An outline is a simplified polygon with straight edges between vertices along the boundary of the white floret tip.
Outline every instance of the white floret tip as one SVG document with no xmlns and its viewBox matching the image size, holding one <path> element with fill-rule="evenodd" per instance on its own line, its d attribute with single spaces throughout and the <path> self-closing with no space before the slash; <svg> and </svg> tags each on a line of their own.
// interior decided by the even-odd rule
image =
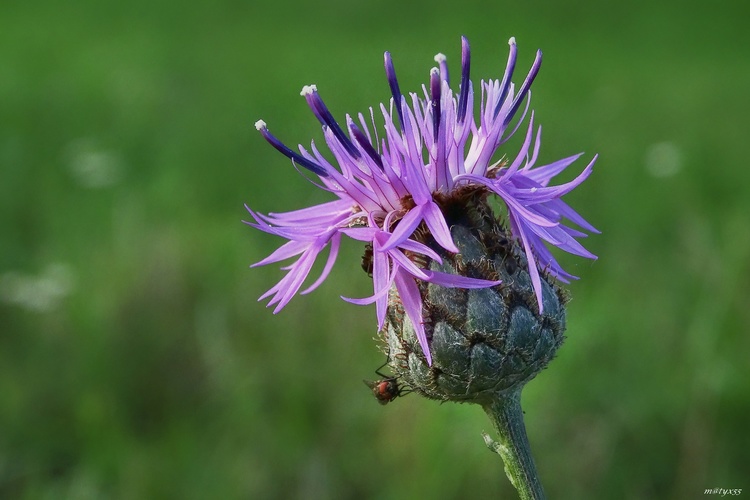
<svg viewBox="0 0 750 500">
<path fill-rule="evenodd" d="M 301 96 L 304 96 L 309 95 L 315 92 L 317 92 L 317 88 L 315 84 L 310 84 L 312 85 L 305 85 L 302 89 L 300 93 Z"/>
<path fill-rule="evenodd" d="M 434 56 L 434 58 L 435 62 L 440 63 L 447 61 L 447 58 L 444 54 L 440 53 L 439 53 Z"/>
<path fill-rule="evenodd" d="M 261 119 L 255 122 L 255 126 L 256 130 L 260 131 L 261 130 L 267 128 L 267 125 L 265 121 Z"/>
</svg>

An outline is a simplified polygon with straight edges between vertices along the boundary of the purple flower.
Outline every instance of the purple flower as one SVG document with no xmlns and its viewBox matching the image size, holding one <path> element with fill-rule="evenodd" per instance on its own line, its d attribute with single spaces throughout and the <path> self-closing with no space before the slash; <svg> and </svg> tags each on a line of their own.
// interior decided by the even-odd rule
<svg viewBox="0 0 750 500">
<path fill-rule="evenodd" d="M 512 82 L 517 50 L 514 38 L 509 39 L 510 53 L 502 80 L 482 81 L 478 123 L 474 116 L 474 94 L 470 74 L 470 51 L 468 41 L 463 37 L 461 79 L 456 94 L 450 86 L 445 55 L 435 56 L 439 67 L 431 69 L 429 86 L 423 86 L 423 95 L 401 93 L 390 54 L 385 52 L 385 71 L 392 95 L 390 102 L 379 106 L 384 125 L 382 137 L 377 134 L 375 111 L 371 107 L 368 115 L 346 116 L 343 127 L 335 120 L 321 98 L 315 85 L 305 86 L 301 93 L 322 126 L 326 146 L 335 159 L 335 166 L 325 159 L 313 142 L 308 149 L 300 145 L 297 153 L 271 134 L 262 119 L 255 125 L 267 141 L 295 164 L 309 170 L 337 200 L 296 211 L 263 215 L 248 209 L 254 221 L 247 224 L 289 241 L 255 266 L 297 258 L 286 270 L 286 276 L 260 298 L 272 297 L 268 305 L 275 305 L 274 314 L 283 308 L 301 288 L 320 252 L 330 246 L 328 259 L 321 275 L 300 294 L 309 293 L 325 280 L 335 262 L 342 235 L 368 243 L 372 248 L 374 294 L 366 299 L 344 299 L 361 305 L 375 302 L 379 327 L 383 327 L 388 301 L 388 291 L 394 286 L 413 325 L 429 363 L 431 358 L 423 325 L 419 280 L 449 287 L 476 288 L 495 286 L 498 282 L 435 272 L 417 265 L 416 254 L 440 262 L 438 252 L 413 237 L 419 227 L 426 229 L 439 247 L 450 253 L 458 252 L 439 202 L 466 186 L 482 186 L 499 197 L 506 203 L 512 234 L 522 242 L 541 314 L 542 310 L 540 269 L 564 282 L 576 277 L 563 270 L 545 244 L 549 244 L 579 256 L 597 258 L 576 241 L 588 232 L 599 232 L 560 198 L 585 180 L 591 172 L 596 156 L 576 179 L 560 186 L 550 186 L 550 180 L 574 162 L 581 154 L 542 166 L 535 166 L 540 147 L 541 127 L 529 157 L 533 133 L 533 112 L 524 143 L 511 164 L 491 161 L 500 147 L 514 134 L 528 112 L 531 85 L 539 70 L 542 56 L 539 50 L 528 74 L 518 90 Z M 526 105 L 514 129 L 509 127 L 525 99 Z M 572 222 L 582 230 L 563 225 L 563 219 Z"/>
</svg>

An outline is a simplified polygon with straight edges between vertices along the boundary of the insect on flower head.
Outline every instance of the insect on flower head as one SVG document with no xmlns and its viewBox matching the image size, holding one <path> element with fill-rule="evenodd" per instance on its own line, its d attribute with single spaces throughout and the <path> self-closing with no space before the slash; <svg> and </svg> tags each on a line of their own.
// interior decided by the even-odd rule
<svg viewBox="0 0 750 500">
<path fill-rule="evenodd" d="M 381 405 L 385 405 L 393 401 L 398 397 L 411 393 L 411 389 L 399 382 L 399 376 L 389 376 L 379 371 L 389 362 L 387 362 L 376 371 L 376 374 L 382 378 L 375 381 L 365 380 L 363 381 L 371 390 L 375 398 Z"/>
</svg>

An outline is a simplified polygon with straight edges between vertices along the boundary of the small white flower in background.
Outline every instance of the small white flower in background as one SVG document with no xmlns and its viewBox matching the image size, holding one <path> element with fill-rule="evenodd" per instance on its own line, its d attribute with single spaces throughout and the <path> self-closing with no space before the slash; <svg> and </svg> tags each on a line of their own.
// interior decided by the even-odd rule
<svg viewBox="0 0 750 500">
<path fill-rule="evenodd" d="M 679 147 L 671 142 L 666 141 L 651 145 L 646 153 L 645 160 L 645 166 L 648 172 L 653 176 L 659 178 L 671 177 L 679 172 L 683 164 L 682 158 L 683 156 Z"/>
<path fill-rule="evenodd" d="M 36 312 L 47 312 L 56 308 L 62 299 L 71 293 L 74 287 L 74 273 L 67 264 L 54 263 L 48 265 L 38 276 L 26 274 L 16 271 L 10 271 L 0 276 L 0 300 L 6 303 L 16 305 L 28 310 Z"/>
<path fill-rule="evenodd" d="M 121 157 L 116 151 L 103 149 L 96 145 L 96 141 L 89 139 L 81 139 L 72 143 L 67 149 L 66 153 L 68 169 L 75 181 L 84 187 L 94 189 L 110 187 L 116 184 L 121 180 L 123 173 L 123 161 Z"/>
</svg>

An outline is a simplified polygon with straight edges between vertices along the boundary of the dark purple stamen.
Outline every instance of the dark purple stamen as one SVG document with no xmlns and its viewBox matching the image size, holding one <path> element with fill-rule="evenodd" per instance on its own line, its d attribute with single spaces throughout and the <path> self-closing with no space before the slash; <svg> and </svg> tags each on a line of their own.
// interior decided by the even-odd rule
<svg viewBox="0 0 750 500">
<path fill-rule="evenodd" d="M 433 136 L 436 142 L 439 132 L 441 109 L 440 105 L 441 91 L 441 79 L 439 71 L 437 68 L 433 68 L 430 74 L 430 82 L 431 100 L 433 123 Z"/>
<path fill-rule="evenodd" d="M 309 86 L 304 88 L 302 94 L 305 98 L 316 116 L 322 125 L 329 127 L 339 141 L 353 158 L 360 158 L 360 153 L 338 124 L 320 97 L 314 86 Z"/>
<path fill-rule="evenodd" d="M 457 119 L 458 123 L 463 123 L 466 114 L 466 110 L 470 88 L 470 48 L 469 43 L 466 37 L 462 37 L 462 73 L 460 87 L 459 101 L 457 113 Z"/>
<path fill-rule="evenodd" d="M 353 123 L 351 123 L 350 128 L 352 135 L 357 143 L 362 147 L 367 154 L 377 165 L 382 170 L 384 168 L 381 157 L 372 145 L 366 135 Z"/>
<path fill-rule="evenodd" d="M 384 57 L 386 74 L 393 98 L 395 107 L 396 107 L 399 118 L 401 131 L 404 132 L 404 123 L 403 112 L 401 108 L 402 97 L 397 80 L 394 66 L 389 52 L 385 52 Z"/>
<path fill-rule="evenodd" d="M 270 133 L 265 125 L 261 120 L 256 125 L 257 130 L 259 130 L 265 139 L 277 150 L 301 166 L 322 177 L 327 177 L 328 175 L 323 167 L 316 163 L 296 153 L 286 146 L 277 138 Z"/>
<path fill-rule="evenodd" d="M 530 71 L 515 97 L 508 114 L 505 120 L 505 124 L 509 123 L 515 113 L 528 92 L 532 84 L 540 69 L 542 60 L 542 51 L 538 49 L 534 62 Z"/>
<path fill-rule="evenodd" d="M 435 61 L 439 63 L 440 77 L 441 79 L 450 85 L 449 73 L 448 68 L 447 61 L 446 57 L 442 54 L 435 55 Z"/>
<path fill-rule="evenodd" d="M 512 76 L 515 67 L 517 55 L 517 48 L 514 37 L 509 41 L 510 49 L 508 60 L 502 82 L 500 85 L 501 91 L 500 98 L 494 111 L 493 118 L 497 116 L 504 102 L 509 90 Z"/>
</svg>

